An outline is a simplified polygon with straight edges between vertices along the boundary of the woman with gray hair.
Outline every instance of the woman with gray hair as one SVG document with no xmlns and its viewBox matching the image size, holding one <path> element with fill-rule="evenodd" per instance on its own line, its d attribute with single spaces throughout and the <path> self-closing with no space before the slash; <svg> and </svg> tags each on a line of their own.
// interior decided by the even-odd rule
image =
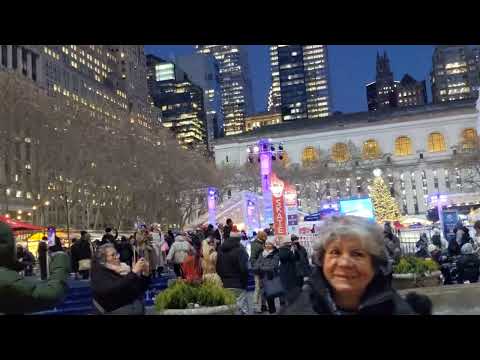
<svg viewBox="0 0 480 360">
<path fill-rule="evenodd" d="M 390 275 L 388 260 L 381 228 L 365 219 L 351 216 L 329 218 L 319 230 L 320 236 L 314 244 L 314 250 L 313 261 L 316 266 L 312 275 L 300 294 L 294 302 L 280 314 L 318 314 L 341 315 L 349 314 L 382 315 L 415 314 L 415 312 L 406 301 L 401 298 L 391 286 Z"/>
<path fill-rule="evenodd" d="M 145 275 L 149 273 L 148 263 L 142 258 L 136 262 L 131 270 L 129 266 L 120 262 L 118 254 L 113 244 L 106 244 L 99 247 L 96 252 L 94 261 L 92 265 L 91 281 L 91 285 L 93 297 L 93 303 L 99 314 L 114 315 L 143 315 L 145 312 L 143 301 L 144 294 L 147 289 L 151 279 Z"/>
</svg>

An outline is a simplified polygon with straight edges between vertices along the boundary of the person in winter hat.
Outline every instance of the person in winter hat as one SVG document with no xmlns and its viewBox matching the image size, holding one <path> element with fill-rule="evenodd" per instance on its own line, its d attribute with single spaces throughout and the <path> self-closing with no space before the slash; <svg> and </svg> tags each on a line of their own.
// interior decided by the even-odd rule
<svg viewBox="0 0 480 360">
<path fill-rule="evenodd" d="M 15 241 L 12 230 L 5 223 L 0 223 L 0 314 L 23 314 L 43 311 L 52 308 L 61 302 L 66 295 L 67 289 L 67 281 L 69 273 L 69 261 L 68 257 L 64 252 L 52 253 L 49 266 L 50 275 L 47 281 L 40 281 L 26 278 L 18 274 L 19 265 L 16 258 L 16 250 Z"/>
<path fill-rule="evenodd" d="M 467 243 L 462 246 L 461 251 L 462 254 L 457 262 L 458 281 L 460 284 L 468 280 L 470 283 L 474 283 L 478 282 L 480 271 L 480 260 L 477 254 L 474 253 L 472 245 L 469 243 Z"/>
</svg>

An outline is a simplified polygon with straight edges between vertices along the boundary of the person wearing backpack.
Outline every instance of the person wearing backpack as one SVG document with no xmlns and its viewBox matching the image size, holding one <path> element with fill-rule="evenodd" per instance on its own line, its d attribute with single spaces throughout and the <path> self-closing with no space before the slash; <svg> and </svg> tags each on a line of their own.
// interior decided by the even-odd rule
<svg viewBox="0 0 480 360">
<path fill-rule="evenodd" d="M 462 246 L 466 244 L 471 242 L 471 237 L 470 237 L 468 228 L 466 228 L 461 220 L 459 220 L 456 225 L 453 231 L 455 235 L 455 238 L 450 239 L 448 249 L 451 256 L 457 256 L 461 255 L 461 250 Z"/>
</svg>

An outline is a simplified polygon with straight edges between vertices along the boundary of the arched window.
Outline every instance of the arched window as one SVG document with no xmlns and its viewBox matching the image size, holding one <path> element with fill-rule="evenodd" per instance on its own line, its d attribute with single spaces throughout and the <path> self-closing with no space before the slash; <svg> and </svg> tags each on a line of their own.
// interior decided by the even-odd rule
<svg viewBox="0 0 480 360">
<path fill-rule="evenodd" d="M 428 151 L 431 152 L 442 152 L 446 151 L 446 146 L 444 138 L 442 134 L 438 132 L 434 132 L 429 135 L 428 140 Z"/>
<path fill-rule="evenodd" d="M 375 159 L 379 157 L 380 157 L 380 149 L 379 145 L 377 141 L 372 139 L 368 139 L 370 140 L 365 141 L 363 145 L 363 158 L 366 159 Z"/>
<path fill-rule="evenodd" d="M 302 158 L 302 162 L 305 167 L 318 159 L 318 155 L 317 152 L 313 146 L 307 146 L 303 151 Z"/>
<path fill-rule="evenodd" d="M 465 129 L 462 133 L 462 146 L 463 150 L 471 150 L 475 148 L 477 143 L 477 133 L 475 129 L 473 128 L 467 128 L 469 129 Z"/>
<path fill-rule="evenodd" d="M 406 136 L 401 136 L 396 139 L 395 144 L 395 155 L 398 156 L 407 156 L 412 154 L 413 153 L 412 148 L 412 143 L 410 138 Z"/>
<path fill-rule="evenodd" d="M 332 148 L 332 159 L 337 162 L 345 162 L 349 160 L 349 153 L 347 145 L 344 143 L 336 143 Z"/>
</svg>

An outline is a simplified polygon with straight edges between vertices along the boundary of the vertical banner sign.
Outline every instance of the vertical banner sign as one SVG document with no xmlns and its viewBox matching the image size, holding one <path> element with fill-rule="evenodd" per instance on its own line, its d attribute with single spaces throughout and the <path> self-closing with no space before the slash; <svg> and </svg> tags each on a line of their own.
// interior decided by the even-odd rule
<svg viewBox="0 0 480 360">
<path fill-rule="evenodd" d="M 275 174 L 272 174 L 271 181 L 271 189 L 273 210 L 274 226 L 274 231 L 275 235 L 287 235 L 287 220 L 285 211 L 284 192 L 284 183 L 281 179 L 277 178 Z"/>
<path fill-rule="evenodd" d="M 456 210 L 452 210 L 448 209 L 442 211 L 442 212 L 444 231 L 445 240 L 450 241 L 452 238 L 455 239 L 455 234 L 453 231 L 458 221 L 458 211 Z"/>
<path fill-rule="evenodd" d="M 217 190 L 216 192 L 216 188 L 212 187 L 209 187 L 207 191 L 207 195 L 208 215 L 208 220 L 209 224 L 216 225 L 216 205 L 215 201 Z"/>
<path fill-rule="evenodd" d="M 297 198 L 297 194 L 295 186 L 291 185 L 292 184 L 285 183 L 285 193 L 284 195 L 286 212 L 288 224 L 288 234 L 298 234 L 298 215 Z"/>
<path fill-rule="evenodd" d="M 269 224 L 273 223 L 272 196 L 270 190 L 272 166 L 271 162 L 272 162 L 271 154 L 269 150 L 270 144 L 268 140 L 262 139 L 259 143 L 260 174 L 262 186 L 262 190 L 264 205 L 264 220 L 263 227 L 268 228 Z"/>
<path fill-rule="evenodd" d="M 258 206 L 258 199 L 256 194 L 250 192 L 244 191 L 243 194 L 243 204 L 244 204 L 243 208 L 246 230 L 247 234 L 252 235 L 253 231 L 257 231 L 260 227 L 259 215 Z"/>
</svg>

